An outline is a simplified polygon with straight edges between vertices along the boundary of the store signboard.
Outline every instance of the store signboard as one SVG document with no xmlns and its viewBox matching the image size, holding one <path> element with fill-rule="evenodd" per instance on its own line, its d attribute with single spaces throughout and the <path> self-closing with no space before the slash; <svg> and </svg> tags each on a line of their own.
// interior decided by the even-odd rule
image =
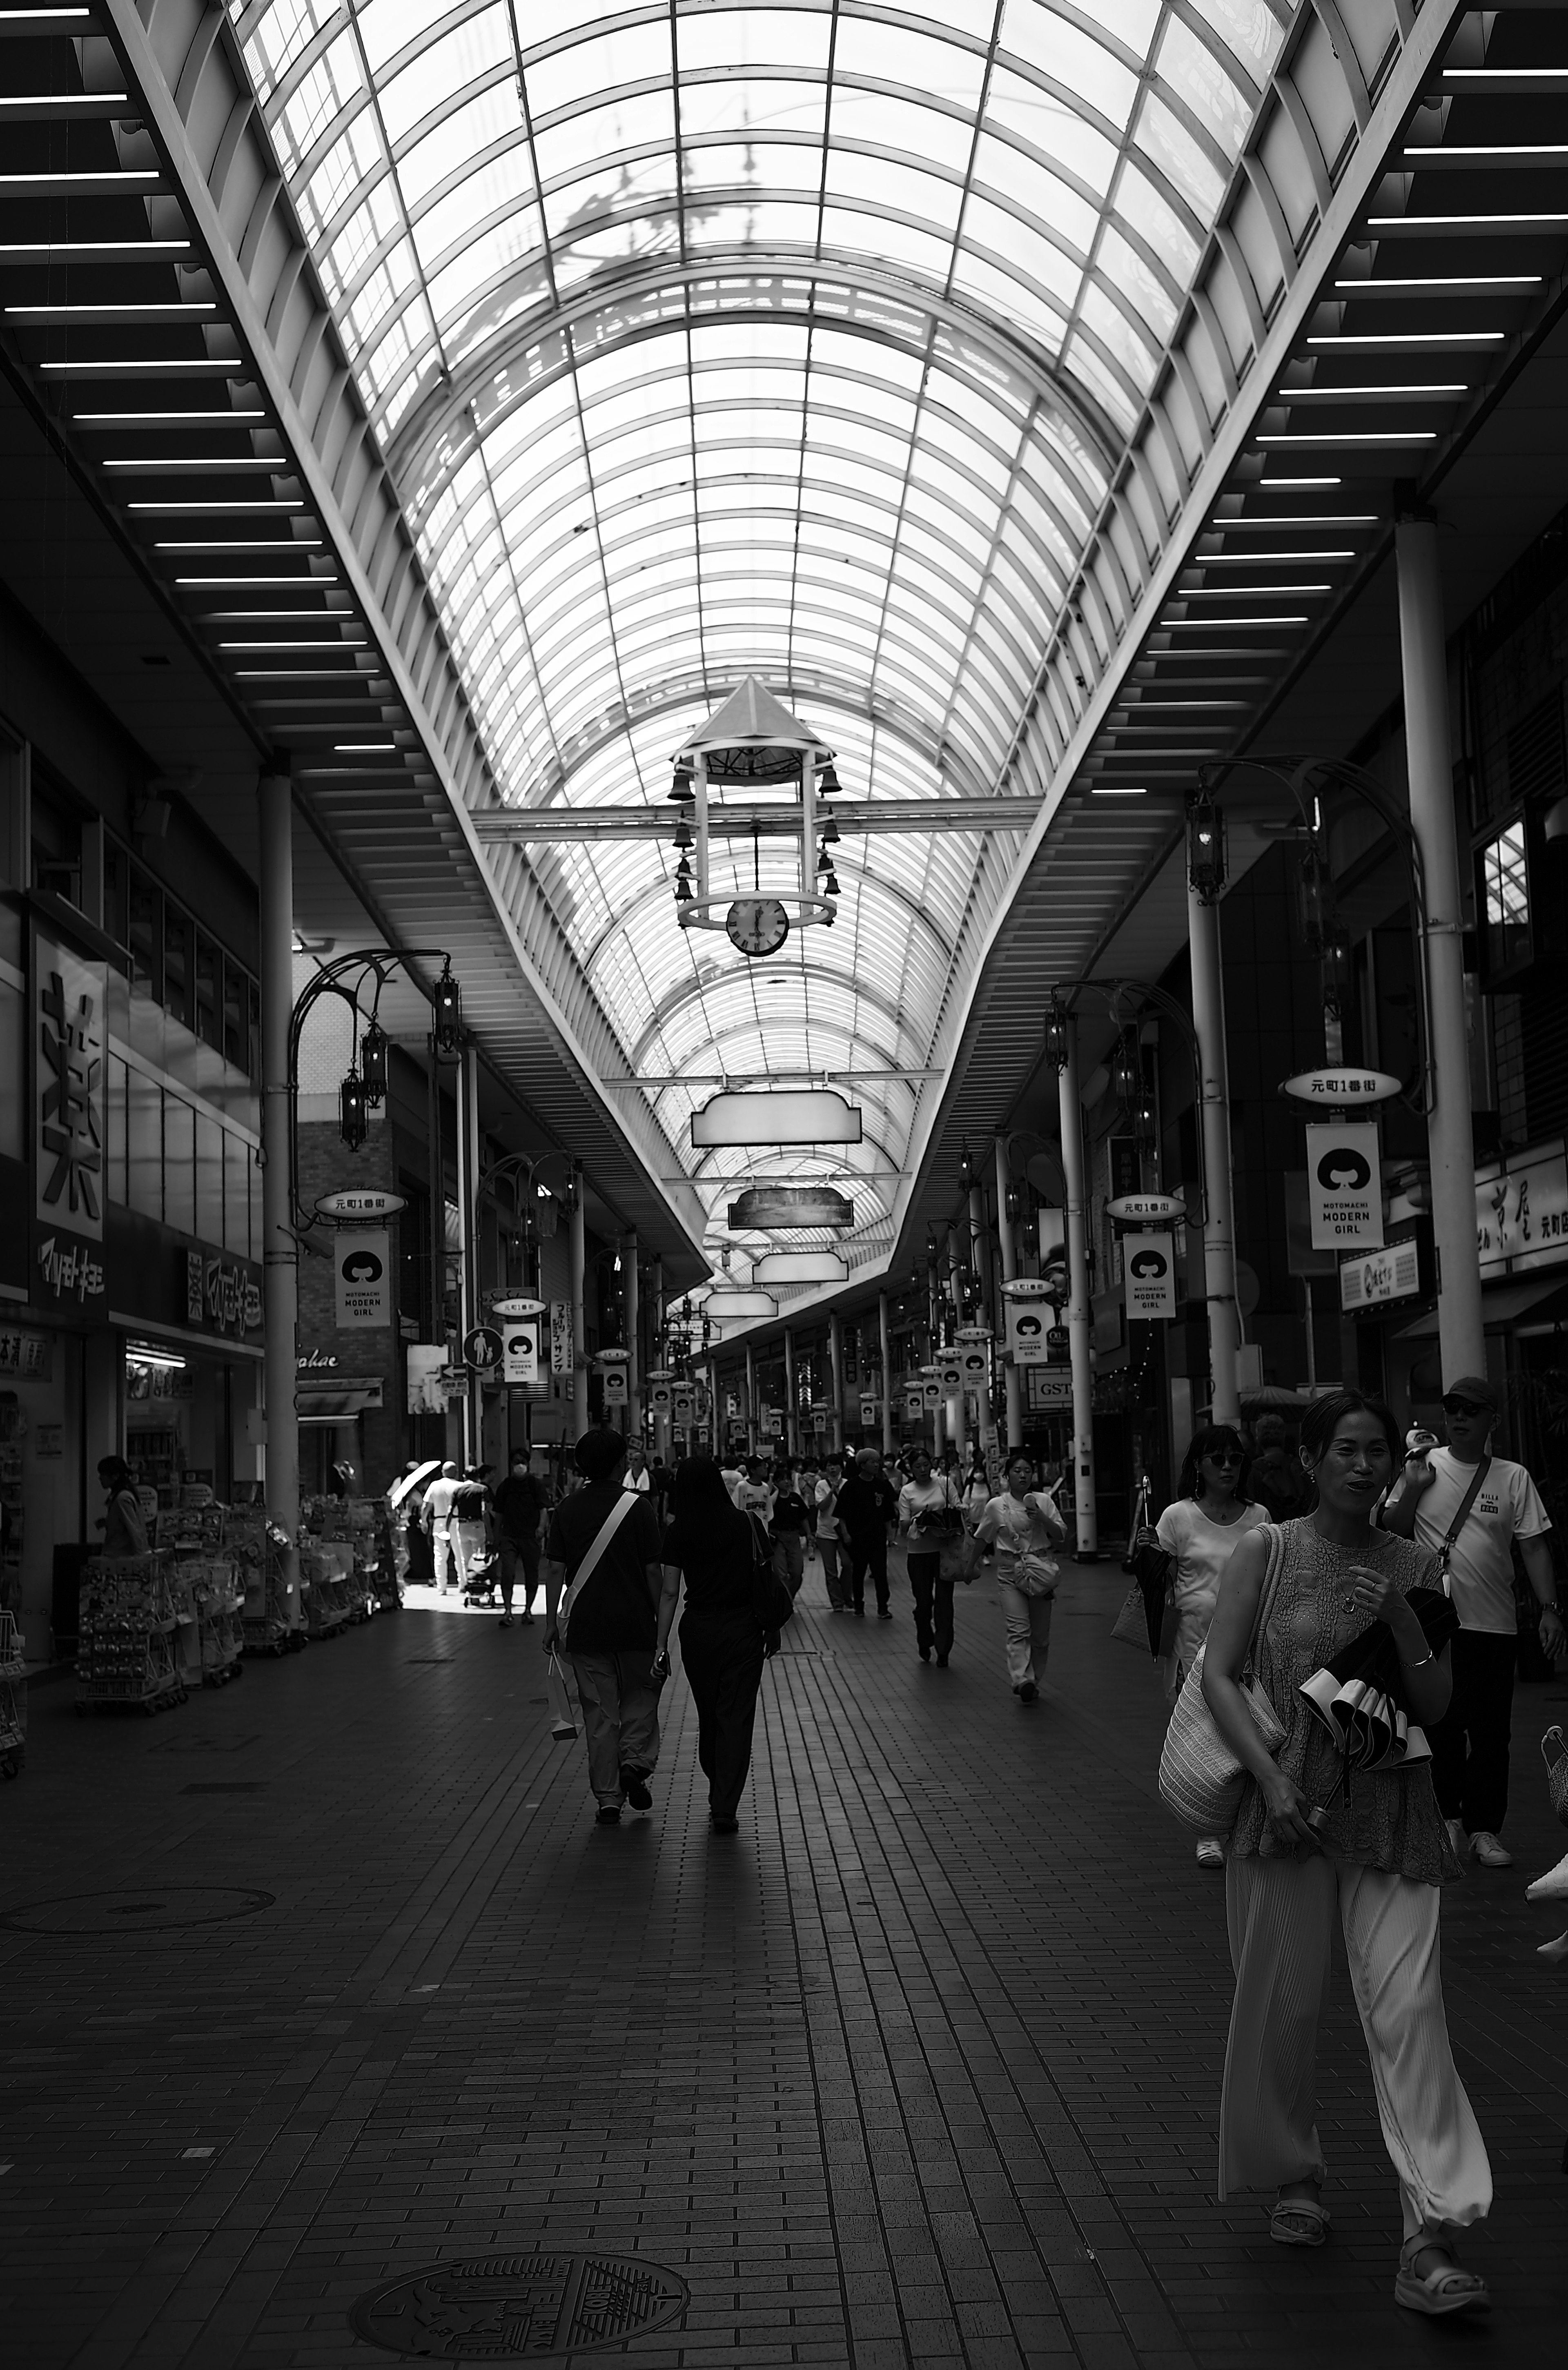
<svg viewBox="0 0 1568 2370">
<path fill-rule="evenodd" d="M 512 1320 L 502 1325 L 503 1352 L 502 1378 L 507 1386 L 536 1387 L 539 1381 L 539 1344 L 536 1326 Z"/>
<path fill-rule="evenodd" d="M 923 1390 L 918 1386 L 905 1389 L 903 1395 L 903 1412 L 906 1420 L 919 1420 L 924 1409 Z"/>
<path fill-rule="evenodd" d="M 572 1315 L 571 1303 L 556 1299 L 550 1303 L 550 1369 L 553 1376 L 571 1375 L 574 1367 Z"/>
<path fill-rule="evenodd" d="M 1344 1313 L 1358 1313 L 1372 1307 L 1418 1295 L 1424 1288 L 1420 1248 L 1412 1238 L 1365 1255 L 1355 1255 L 1340 1262 L 1340 1306 Z"/>
<path fill-rule="evenodd" d="M 607 1366 L 603 1372 L 603 1405 L 607 1409 L 625 1409 L 628 1403 L 628 1374 L 625 1365 Z"/>
<path fill-rule="evenodd" d="M 235 1261 L 208 1256 L 197 1249 L 186 1252 L 186 1323 L 199 1327 L 209 1325 L 222 1334 L 241 1334 L 260 1329 L 262 1322 L 262 1294 L 259 1271 Z"/>
<path fill-rule="evenodd" d="M 1028 1406 L 1031 1411 L 1070 1411 L 1072 1404 L 1072 1382 L 1070 1370 L 1059 1367 L 1043 1368 L 1037 1367 L 1030 1370 L 1027 1378 Z"/>
<path fill-rule="evenodd" d="M 870 1428 L 879 1423 L 881 1417 L 881 1401 L 873 1397 L 862 1397 L 859 1402 L 859 1412 L 862 1428 Z"/>
<path fill-rule="evenodd" d="M 502 1294 L 489 1296 L 489 1306 L 492 1317 L 503 1321 L 535 1317 L 546 1314 L 546 1304 L 539 1300 L 521 1295 Z"/>
<path fill-rule="evenodd" d="M 1523 1271 L 1561 1261 L 1568 1253 L 1568 1154 L 1561 1143 L 1525 1152 L 1504 1171 L 1478 1179 L 1476 1189 L 1478 1253 L 1482 1275 Z"/>
<path fill-rule="evenodd" d="M 373 1224 L 389 1217 L 407 1207 L 405 1198 L 388 1190 L 334 1190 L 317 1198 L 314 1207 L 319 1215 L 340 1222 Z"/>
<path fill-rule="evenodd" d="M 104 1232 L 106 1121 L 105 968 L 39 931 L 33 944 L 33 1076 L 36 1218 L 89 1242 L 101 1243 Z"/>
<path fill-rule="evenodd" d="M 672 1409 L 674 1422 L 679 1426 L 687 1427 L 694 1421 L 696 1410 L 695 1399 L 691 1391 L 677 1389 L 674 1394 Z"/>
<path fill-rule="evenodd" d="M 1342 1124 L 1309 1124 L 1306 1129 L 1312 1248 L 1378 1248 L 1384 1244 L 1378 1132 L 1375 1122 L 1352 1122 Z"/>
<path fill-rule="evenodd" d="M 339 1330 L 389 1329 L 393 1323 L 391 1234 L 387 1228 L 361 1225 L 336 1237 L 334 1247 L 336 1324 Z"/>
<path fill-rule="evenodd" d="M 1127 1316 L 1131 1318 L 1152 1320 L 1174 1318 L 1176 1312 L 1174 1242 L 1170 1232 L 1150 1229 L 1127 1238 L 1123 1248 Z"/>
<path fill-rule="evenodd" d="M 674 1400 L 674 1389 L 668 1379 L 650 1382 L 648 1393 L 650 1410 L 656 1417 L 667 1418 L 672 1414 Z"/>
<path fill-rule="evenodd" d="M 1030 1303 L 1009 1300 L 1007 1304 L 1008 1346 L 1015 1365 L 1021 1367 L 1045 1364 L 1047 1358 L 1047 1341 L 1051 1305 L 1047 1302 Z"/>
<path fill-rule="evenodd" d="M 47 1384 L 52 1377 L 52 1337 L 0 1326 L 0 1381 L 14 1379 Z"/>
</svg>

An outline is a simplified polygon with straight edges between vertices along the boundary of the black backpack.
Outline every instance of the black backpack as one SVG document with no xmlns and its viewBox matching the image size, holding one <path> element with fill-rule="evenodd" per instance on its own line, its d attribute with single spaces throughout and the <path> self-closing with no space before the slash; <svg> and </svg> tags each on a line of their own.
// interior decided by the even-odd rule
<svg viewBox="0 0 1568 2370">
<path fill-rule="evenodd" d="M 752 1595 L 754 1615 L 765 1634 L 775 1647 L 781 1628 L 792 1618 L 795 1602 L 787 1582 L 775 1571 L 773 1543 L 760 1516 L 746 1514 L 752 1547 Z"/>
</svg>

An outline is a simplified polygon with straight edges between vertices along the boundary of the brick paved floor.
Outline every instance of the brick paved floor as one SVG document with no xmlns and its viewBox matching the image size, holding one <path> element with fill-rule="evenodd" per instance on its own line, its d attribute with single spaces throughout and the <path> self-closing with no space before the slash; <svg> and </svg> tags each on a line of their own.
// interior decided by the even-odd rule
<svg viewBox="0 0 1568 2370">
<path fill-rule="evenodd" d="M 953 1668 L 918 1664 L 905 1596 L 895 1625 L 830 1617 L 813 1571 L 788 1647 L 766 1676 L 755 1777 L 738 1838 L 708 1835 L 685 1686 L 673 1687 L 654 1816 L 594 1828 L 581 1747 L 549 1743 L 537 1631 L 428 1604 L 274 1664 L 158 1720 L 73 1720 L 66 1687 L 36 1693 L 29 1771 L 0 1792 L 0 1908 L 118 1888 L 130 1904 L 179 1884 L 260 1888 L 276 1901 L 253 1916 L 178 1930 L 59 1935 L 0 1928 L 6 2119 L 0 2146 L 1 2342 L 21 2370 L 367 2370 L 390 2358 L 352 2335 L 348 2308 L 377 2283 L 434 2260 L 555 2244 L 645 2255 L 689 2283 L 685 2319 L 624 2349 L 641 2370 L 736 2364 L 1086 2364 L 1086 2370 L 1205 2370 L 1246 2357 L 1293 2369 L 1397 2370 L 1477 2351 L 1508 2370 L 1560 2370 L 1568 2353 L 1564 2064 L 1568 1978 L 1532 1955 L 1562 1921 L 1523 1903 L 1523 1882 L 1559 1856 L 1534 1744 L 1568 1686 L 1520 1692 L 1512 1873 L 1471 1876 L 1445 1903 L 1448 2000 L 1458 2055 L 1493 2154 L 1499 2206 L 1470 2253 L 1500 2304 L 1489 2327 L 1431 2329 L 1388 2300 L 1398 2214 L 1356 2027 L 1343 1992 L 1324 2048 L 1321 2121 L 1333 2168 L 1334 2238 L 1315 2256 L 1273 2249 L 1258 2203 L 1213 2204 L 1215 2108 L 1228 1996 L 1220 1880 L 1197 1872 L 1154 1793 L 1160 1713 L 1149 1669 L 1107 1638 L 1121 1576 L 1076 1570 L 1058 1596 L 1051 1686 L 1032 1710 L 1007 1693 L 992 1591 L 962 1592 Z"/>
</svg>

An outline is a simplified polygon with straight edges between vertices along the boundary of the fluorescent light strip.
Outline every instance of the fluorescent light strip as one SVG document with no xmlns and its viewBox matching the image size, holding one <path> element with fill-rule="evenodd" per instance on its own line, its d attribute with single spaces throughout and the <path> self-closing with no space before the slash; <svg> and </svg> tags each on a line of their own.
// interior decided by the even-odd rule
<svg viewBox="0 0 1568 2370">
<path fill-rule="evenodd" d="M 357 683 L 368 683 L 371 679 L 356 669 L 323 668 L 315 669 L 237 669 L 233 671 L 235 680 L 282 683 L 324 683 L 351 679 Z"/>
<path fill-rule="evenodd" d="M 0 190 L 21 196 L 60 194 L 118 194 L 122 190 L 144 190 L 158 182 L 160 176 L 156 168 L 112 168 L 106 170 L 51 171 L 0 175 Z"/>
<path fill-rule="evenodd" d="M 228 552 L 261 552 L 285 555 L 321 549 L 322 537 L 281 536 L 273 539 L 246 539 L 220 538 L 199 541 L 156 541 L 153 546 L 156 550 L 184 554 Z"/>
<path fill-rule="evenodd" d="M 137 458 L 102 457 L 98 465 L 107 472 L 144 476 L 169 473 L 215 472 L 220 473 L 266 473 L 276 476 L 294 475 L 293 464 L 285 460 L 252 455 L 215 455 L 199 458 L 150 455 Z"/>
<path fill-rule="evenodd" d="M 160 515 L 192 514 L 214 515 L 300 512 L 306 506 L 300 498 L 262 498 L 254 500 L 236 499 L 232 500 L 132 500 L 125 506 L 131 512 L 148 512 Z"/>
<path fill-rule="evenodd" d="M 1316 386 L 1280 390 L 1271 401 L 1288 408 L 1301 402 L 1350 403 L 1370 399 L 1447 399 L 1469 393 L 1469 382 L 1452 383 L 1406 383 L 1361 385 L 1346 386 Z"/>
<path fill-rule="evenodd" d="M 1271 529 L 1295 526 L 1318 529 L 1339 527 L 1375 526 L 1382 523 L 1378 513 L 1327 515 L 1256 513 L 1250 516 L 1228 518 L 1217 523 L 1211 531 L 1228 535 L 1239 529 Z M 1279 487 L 1293 481 L 1268 481 L 1272 487 Z M 1312 554 L 1306 557 L 1332 557 L 1336 555 Z"/>
<path fill-rule="evenodd" d="M 242 382 L 253 374 L 243 362 L 208 359 L 168 359 L 155 361 L 119 358 L 102 361 L 44 362 L 38 365 L 40 374 L 59 377 L 100 378 L 174 378 L 221 377 Z"/>
<path fill-rule="evenodd" d="M 1546 164 L 1549 160 L 1568 159 L 1568 144 L 1525 143 L 1458 145 L 1438 147 L 1407 146 L 1403 155 L 1412 169 L 1424 166 L 1479 162 L 1517 167 Z"/>
<path fill-rule="evenodd" d="M 97 258 L 119 257 L 156 259 L 190 252 L 191 242 L 187 239 L 160 239 L 153 240 L 78 240 L 0 243 L 0 260 L 51 262 L 75 257 Z"/>
<path fill-rule="evenodd" d="M 1223 617 L 1206 616 L 1179 619 L 1162 618 L 1159 626 L 1165 630 L 1253 629 L 1262 627 L 1301 627 L 1312 622 L 1304 615 L 1254 617 Z"/>
<path fill-rule="evenodd" d="M 1436 431 L 1334 431 L 1259 434 L 1255 441 L 1260 446 L 1272 447 L 1323 445 L 1343 447 L 1404 446 L 1436 441 Z"/>
<path fill-rule="evenodd" d="M 385 753 L 396 753 L 399 745 L 395 742 L 358 744 L 333 744 L 334 754 L 353 754 Z"/>
<path fill-rule="evenodd" d="M 1340 477 L 1312 477 L 1278 479 L 1259 479 L 1259 490 L 1291 489 L 1296 490 L 1340 487 L 1343 481 Z"/>
<path fill-rule="evenodd" d="M 1216 588 L 1182 588 L 1172 597 L 1182 600 L 1209 598 L 1223 599 L 1243 597 L 1277 598 L 1281 592 L 1294 592 L 1299 597 L 1329 593 L 1334 588 L 1327 583 L 1274 583 L 1251 587 L 1229 583 Z M 1201 559 L 1188 564 L 1193 569 L 1200 569 L 1208 564 Z"/>
<path fill-rule="evenodd" d="M 204 409 L 184 408 L 162 410 L 74 413 L 73 424 L 90 426 L 231 423 L 261 421 L 267 416 L 262 409 Z"/>
<path fill-rule="evenodd" d="M 204 623 L 236 623 L 306 622 L 329 625 L 352 622 L 346 615 L 315 608 L 293 609 L 240 609 L 202 613 Z"/>
<path fill-rule="evenodd" d="M 1367 297 L 1433 293 L 1448 291 L 1467 293 L 1541 285 L 1542 274 L 1513 274 L 1388 278 L 1343 280 L 1333 282 L 1336 292 L 1348 295 Z"/>
<path fill-rule="evenodd" d="M 304 651 L 319 651 L 336 654 L 339 650 L 368 648 L 368 643 L 363 638 L 338 637 L 324 637 L 321 640 L 267 639 L 220 641 L 218 647 L 225 651 L 259 653 L 271 651 L 295 652 Z"/>
<path fill-rule="evenodd" d="M 1090 784 L 1090 795 L 1101 797 L 1140 797 L 1147 795 L 1147 787 L 1121 787 L 1106 785 Z"/>
<path fill-rule="evenodd" d="M 1468 350 L 1503 341 L 1504 331 L 1429 331 L 1396 333 L 1337 333 L 1310 336 L 1307 341 L 1309 348 L 1320 350 L 1401 351 L 1462 348 Z"/>
<path fill-rule="evenodd" d="M 63 303 L 8 305 L 4 309 L 7 317 L 35 322 L 51 321 L 69 326 L 73 320 L 107 326 L 139 324 L 146 319 L 180 319 L 216 315 L 216 304 L 206 300 L 186 302 L 176 300 L 157 302 Z"/>
<path fill-rule="evenodd" d="M 177 576 L 175 581 L 178 587 L 211 590 L 259 589 L 280 592 L 296 588 L 331 587 L 339 581 L 336 576 L 295 576 L 272 575 L 256 577 L 236 576 L 203 577 Z"/>
<path fill-rule="evenodd" d="M 1467 216 L 1455 214 L 1368 217 L 1367 227 L 1376 232 L 1401 234 L 1504 230 L 1527 227 L 1559 228 L 1568 224 L 1568 213 L 1562 211 L 1545 213 L 1484 213 Z"/>
<path fill-rule="evenodd" d="M 1449 82 L 1493 86 L 1547 82 L 1568 87 L 1568 70 L 1562 67 L 1547 67 L 1470 68 L 1450 67 L 1443 69 L 1443 80 Z"/>
<path fill-rule="evenodd" d="M 1205 555 L 1189 563 L 1193 568 L 1228 567 L 1259 564 L 1339 561 L 1354 559 L 1357 556 L 1352 548 L 1293 552 L 1250 551 L 1245 553 Z M 1227 532 L 1231 522 L 1226 522 L 1223 527 L 1216 527 L 1213 532 Z M 1320 522 L 1307 522 L 1314 525 Z"/>
</svg>

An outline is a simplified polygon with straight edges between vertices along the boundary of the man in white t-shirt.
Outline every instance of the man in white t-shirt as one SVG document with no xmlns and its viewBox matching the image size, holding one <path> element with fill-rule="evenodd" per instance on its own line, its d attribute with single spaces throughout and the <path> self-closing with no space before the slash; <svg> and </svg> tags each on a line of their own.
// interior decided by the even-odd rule
<svg viewBox="0 0 1568 2370">
<path fill-rule="evenodd" d="M 1481 1467 L 1481 1478 L 1450 1551 L 1447 1583 L 1461 1627 L 1453 1643 L 1453 1691 L 1449 1711 L 1429 1732 L 1435 1793 L 1458 1852 L 1468 1848 L 1483 1867 L 1506 1868 L 1513 1858 L 1498 1838 L 1506 1811 L 1512 1691 L 1516 1662 L 1516 1619 L 1511 1547 L 1516 1539 L 1531 1589 L 1539 1602 L 1542 1650 L 1555 1661 L 1568 1645 L 1556 1605 L 1556 1582 L 1548 1517 L 1529 1473 L 1520 1465 L 1487 1455 L 1488 1438 L 1498 1413 L 1497 1395 L 1486 1379 L 1471 1375 L 1451 1385 L 1443 1398 L 1448 1444 L 1408 1459 L 1401 1486 L 1384 1511 L 1383 1526 L 1438 1555 Z"/>
</svg>

